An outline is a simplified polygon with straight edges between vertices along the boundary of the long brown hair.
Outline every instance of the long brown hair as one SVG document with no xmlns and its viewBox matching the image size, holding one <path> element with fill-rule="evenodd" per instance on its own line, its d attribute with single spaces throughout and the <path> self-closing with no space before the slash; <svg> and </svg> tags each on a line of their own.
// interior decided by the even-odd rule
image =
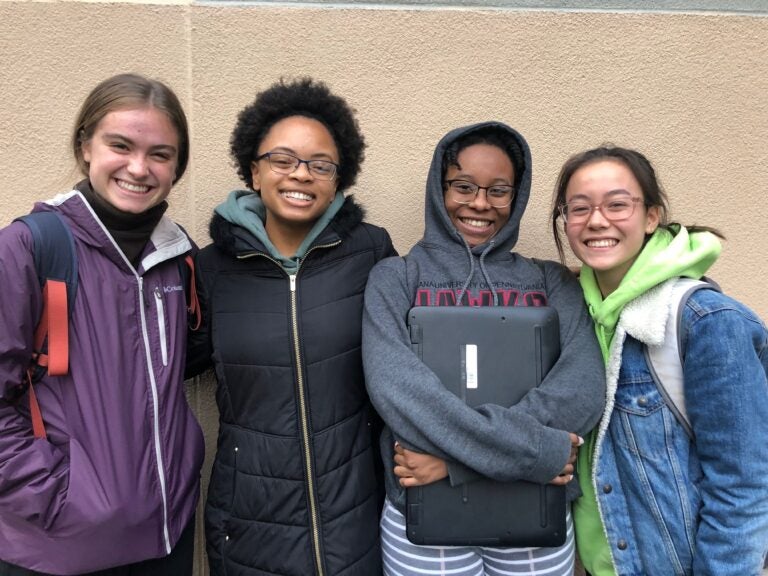
<svg viewBox="0 0 768 576">
<path fill-rule="evenodd" d="M 568 184 L 576 171 L 587 165 L 607 160 L 619 162 L 632 172 L 643 193 L 644 204 L 646 208 L 657 207 L 659 214 L 659 227 L 668 228 L 677 223 L 669 221 L 669 208 L 667 195 L 661 185 L 651 162 L 640 152 L 636 150 L 615 146 L 611 144 L 605 144 L 599 147 L 587 150 L 571 156 L 564 164 L 559 173 L 554 190 L 551 212 L 551 225 L 554 239 L 560 260 L 565 263 L 565 256 L 561 231 L 557 223 L 560 216 L 560 207 L 565 203 Z M 708 231 L 724 239 L 724 235 L 716 229 L 706 226 L 691 225 L 685 227 L 691 232 Z"/>
<path fill-rule="evenodd" d="M 146 106 L 150 106 L 164 113 L 177 131 L 179 144 L 176 173 L 174 183 L 182 177 L 187 167 L 189 158 L 189 132 L 186 116 L 176 95 L 169 87 L 160 81 L 147 78 L 137 74 L 126 73 L 113 76 L 101 82 L 92 90 L 83 103 L 78 114 L 71 139 L 71 147 L 79 169 L 84 175 L 88 174 L 89 168 L 83 157 L 82 144 L 91 139 L 100 121 L 108 114 L 113 111 Z"/>
</svg>

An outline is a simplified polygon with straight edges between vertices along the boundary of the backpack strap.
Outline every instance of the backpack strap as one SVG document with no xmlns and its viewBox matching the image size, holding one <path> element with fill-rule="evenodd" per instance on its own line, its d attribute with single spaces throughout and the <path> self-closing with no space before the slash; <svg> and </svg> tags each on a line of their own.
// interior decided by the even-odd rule
<svg viewBox="0 0 768 576">
<path fill-rule="evenodd" d="M 679 423 L 685 430 L 690 439 L 694 439 L 694 434 L 689 420 L 685 403 L 683 366 L 684 362 L 684 355 L 682 343 L 684 335 L 680 329 L 683 311 L 687 301 L 693 293 L 701 289 L 712 289 L 720 291 L 719 286 L 708 279 L 704 281 L 687 278 L 679 278 L 672 289 L 669 317 L 666 322 L 664 342 L 658 346 L 644 346 L 644 352 L 649 369 L 659 392 Z"/>
<path fill-rule="evenodd" d="M 197 331 L 201 324 L 202 318 L 200 305 L 196 287 L 196 280 L 194 259 L 190 254 L 184 257 L 184 264 L 182 267 L 182 278 L 184 282 L 184 287 L 186 295 L 189 325 L 190 331 Z"/>
<path fill-rule="evenodd" d="M 77 259 L 73 237 L 71 231 L 58 214 L 51 212 L 36 212 L 16 219 L 27 225 L 33 237 L 35 269 L 42 289 L 43 308 L 34 336 L 34 347 L 30 363 L 26 373 L 28 385 L 33 432 L 36 438 L 46 438 L 44 423 L 33 385 L 45 375 L 59 376 L 68 374 L 69 363 L 69 319 L 77 288 Z"/>
<path fill-rule="evenodd" d="M 188 323 L 190 331 L 197 331 L 201 325 L 202 317 L 196 286 L 195 264 L 193 255 L 198 251 L 195 247 L 192 254 L 187 254 L 181 259 L 177 259 L 178 265 L 186 300 Z M 177 223 L 176 225 L 183 233 L 194 247 L 194 243 L 184 227 Z"/>
</svg>

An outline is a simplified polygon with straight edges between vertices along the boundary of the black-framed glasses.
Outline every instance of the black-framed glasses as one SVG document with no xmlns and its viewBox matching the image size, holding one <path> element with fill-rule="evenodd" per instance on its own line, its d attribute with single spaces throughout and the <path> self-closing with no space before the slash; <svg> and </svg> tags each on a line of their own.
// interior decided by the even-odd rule
<svg viewBox="0 0 768 576">
<path fill-rule="evenodd" d="M 271 170 L 277 173 L 284 174 L 291 174 L 299 168 L 300 164 L 305 163 L 308 170 L 311 175 L 320 180 L 333 180 L 337 172 L 339 165 L 333 162 L 325 160 L 305 160 L 288 153 L 279 152 L 267 152 L 254 159 L 257 161 L 264 159 L 268 159 Z"/>
<path fill-rule="evenodd" d="M 630 218 L 633 214 L 637 203 L 643 202 L 643 198 L 626 196 L 615 196 L 604 200 L 599 204 L 594 205 L 582 200 L 578 200 L 563 204 L 558 207 L 565 223 L 575 225 L 586 223 L 590 218 L 594 210 L 599 210 L 603 217 L 612 222 L 624 220 Z"/>
<path fill-rule="evenodd" d="M 495 208 L 504 208 L 508 206 L 512 203 L 514 196 L 514 187 L 511 185 L 503 185 L 499 184 L 483 187 L 471 182 L 465 180 L 456 179 L 452 180 L 447 180 L 446 183 L 451 200 L 460 204 L 468 204 L 475 200 L 480 190 L 484 190 L 488 204 Z"/>
</svg>

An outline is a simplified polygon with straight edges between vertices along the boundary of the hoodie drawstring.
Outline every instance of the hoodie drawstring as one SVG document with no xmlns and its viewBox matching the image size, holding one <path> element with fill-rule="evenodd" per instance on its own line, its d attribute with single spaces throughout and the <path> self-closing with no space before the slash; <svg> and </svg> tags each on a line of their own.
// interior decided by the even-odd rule
<svg viewBox="0 0 768 576">
<path fill-rule="evenodd" d="M 456 305 L 460 307 L 464 295 L 470 283 L 473 276 L 475 267 L 474 263 L 474 259 L 472 256 L 471 249 L 469 245 L 459 233 L 459 236 L 468 254 L 470 262 L 470 270 L 469 274 L 460 290 L 457 295 Z"/>
<path fill-rule="evenodd" d="M 475 268 L 474 260 L 471 248 L 464 238 L 460 237 L 467 251 L 470 263 L 470 269 L 469 274 L 457 295 L 456 305 L 460 306 L 464 296 L 474 274 Z M 493 299 L 493 306 L 498 306 L 498 296 L 492 284 L 488 273 L 484 263 L 485 256 L 494 246 L 494 242 L 492 239 L 486 248 L 481 254 L 479 259 L 481 272 L 486 283 L 491 291 Z"/>
<path fill-rule="evenodd" d="M 494 244 L 494 240 L 491 240 L 488 247 L 481 253 L 479 261 L 480 261 L 480 268 L 483 276 L 488 286 L 491 291 L 493 299 L 493 306 L 498 306 L 498 296 L 496 291 L 493 286 L 490 278 L 486 268 L 484 262 L 485 257 L 489 251 L 493 248 Z"/>
</svg>

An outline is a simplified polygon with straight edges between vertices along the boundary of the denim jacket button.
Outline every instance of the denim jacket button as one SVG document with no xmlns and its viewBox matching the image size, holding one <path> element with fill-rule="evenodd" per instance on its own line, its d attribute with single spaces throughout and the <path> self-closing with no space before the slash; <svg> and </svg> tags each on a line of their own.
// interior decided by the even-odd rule
<svg viewBox="0 0 768 576">
<path fill-rule="evenodd" d="M 603 493 L 608 494 L 612 492 L 612 485 L 610 484 L 605 484 L 602 489 L 603 491 Z"/>
<path fill-rule="evenodd" d="M 628 546 L 627 542 L 624 540 L 622 539 L 617 542 L 617 546 L 619 550 L 626 550 Z"/>
<path fill-rule="evenodd" d="M 644 396 L 642 396 L 638 398 L 637 402 L 639 406 L 646 406 L 648 403 L 648 401 L 646 397 Z"/>
</svg>

